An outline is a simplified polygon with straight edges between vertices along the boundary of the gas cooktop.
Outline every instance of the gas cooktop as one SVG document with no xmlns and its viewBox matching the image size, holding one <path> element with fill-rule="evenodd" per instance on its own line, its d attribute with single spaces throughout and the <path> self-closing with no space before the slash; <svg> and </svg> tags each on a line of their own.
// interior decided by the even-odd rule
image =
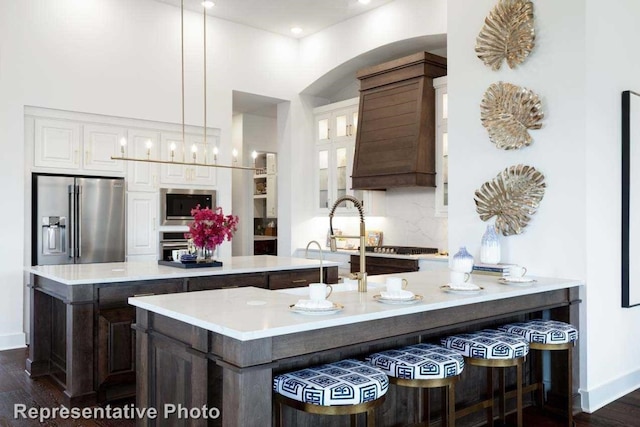
<svg viewBox="0 0 640 427">
<path fill-rule="evenodd" d="M 433 254 L 438 254 L 438 248 L 415 247 L 407 246 L 366 246 L 365 249 L 366 252 L 370 252 L 387 254 L 410 255 Z"/>
</svg>

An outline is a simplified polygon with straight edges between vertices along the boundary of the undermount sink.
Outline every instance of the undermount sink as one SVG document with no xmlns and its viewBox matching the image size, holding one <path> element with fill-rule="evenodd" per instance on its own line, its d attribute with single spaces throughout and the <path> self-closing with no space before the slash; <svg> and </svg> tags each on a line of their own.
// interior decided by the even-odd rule
<svg viewBox="0 0 640 427">
<path fill-rule="evenodd" d="M 343 283 L 332 284 L 331 286 L 333 290 L 332 293 L 340 292 L 353 291 L 358 291 L 358 281 L 351 279 L 343 279 Z M 309 293 L 308 286 L 303 286 L 303 287 L 283 289 L 276 291 L 278 292 L 290 294 L 295 295 L 306 295 Z M 384 286 L 384 284 L 379 282 L 373 282 L 369 279 L 366 287 L 370 290 L 376 289 Z"/>
</svg>

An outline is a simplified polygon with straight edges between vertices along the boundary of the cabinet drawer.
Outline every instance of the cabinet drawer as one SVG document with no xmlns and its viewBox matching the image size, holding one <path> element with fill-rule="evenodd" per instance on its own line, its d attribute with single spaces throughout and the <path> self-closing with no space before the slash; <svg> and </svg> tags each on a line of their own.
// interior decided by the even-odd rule
<svg viewBox="0 0 640 427">
<path fill-rule="evenodd" d="M 98 300 L 100 307 L 118 305 L 126 305 L 128 297 L 156 294 L 162 294 L 182 292 L 184 288 L 182 279 L 157 282 L 142 282 L 122 284 L 106 284 L 97 286 Z"/>
<path fill-rule="evenodd" d="M 368 275 L 391 274 L 396 273 L 418 271 L 419 269 L 419 264 L 418 260 L 371 256 L 366 258 L 366 270 Z M 356 255 L 351 255 L 351 272 L 358 272 L 359 270 L 360 257 Z"/>
<path fill-rule="evenodd" d="M 319 275 L 319 269 L 309 269 L 305 270 L 298 270 L 283 272 L 269 273 L 269 289 L 273 290 L 306 286 L 311 283 L 318 282 L 320 278 Z"/>
<path fill-rule="evenodd" d="M 229 288 L 253 286 L 263 288 L 267 288 L 267 276 L 263 273 L 257 274 L 248 274 L 236 275 L 214 276 L 189 278 L 187 287 L 188 291 L 196 291 Z"/>
</svg>

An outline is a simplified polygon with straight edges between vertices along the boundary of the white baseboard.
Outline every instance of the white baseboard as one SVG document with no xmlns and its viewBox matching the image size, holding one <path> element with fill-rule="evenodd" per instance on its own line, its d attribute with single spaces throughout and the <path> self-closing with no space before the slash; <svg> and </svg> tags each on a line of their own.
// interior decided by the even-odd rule
<svg viewBox="0 0 640 427">
<path fill-rule="evenodd" d="M 12 334 L 6 335 L 0 335 L 0 351 L 25 347 L 26 345 L 26 338 L 25 334 L 21 332 L 21 333 Z"/>
<path fill-rule="evenodd" d="M 592 413 L 606 405 L 635 390 L 640 388 L 640 370 L 637 370 L 595 388 L 588 390 L 580 390 L 582 401 L 582 410 L 588 413 Z"/>
</svg>

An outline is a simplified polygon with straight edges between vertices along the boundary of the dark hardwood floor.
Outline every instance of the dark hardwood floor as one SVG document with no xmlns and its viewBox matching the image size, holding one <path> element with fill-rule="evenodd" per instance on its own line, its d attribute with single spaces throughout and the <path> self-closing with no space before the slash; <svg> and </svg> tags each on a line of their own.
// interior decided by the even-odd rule
<svg viewBox="0 0 640 427">
<path fill-rule="evenodd" d="M 14 419 L 14 405 L 19 404 L 25 405 L 29 408 L 49 408 L 60 407 L 62 400 L 62 392 L 56 384 L 46 378 L 33 380 L 28 377 L 24 371 L 27 354 L 26 349 L 0 351 L 0 426 L 22 427 L 31 426 L 85 426 L 90 427 L 135 426 L 135 420 L 107 420 L 95 419 L 87 420 L 83 419 L 75 420 L 58 418 L 41 422 L 33 420 Z M 592 414 L 580 414 L 575 417 L 576 427 L 640 427 L 640 388 L 604 407 Z M 525 411 L 525 426 L 538 427 L 564 427 L 566 423 L 560 416 L 545 412 L 529 406 Z M 133 402 L 120 402 L 120 405 L 128 405 Z"/>
</svg>

